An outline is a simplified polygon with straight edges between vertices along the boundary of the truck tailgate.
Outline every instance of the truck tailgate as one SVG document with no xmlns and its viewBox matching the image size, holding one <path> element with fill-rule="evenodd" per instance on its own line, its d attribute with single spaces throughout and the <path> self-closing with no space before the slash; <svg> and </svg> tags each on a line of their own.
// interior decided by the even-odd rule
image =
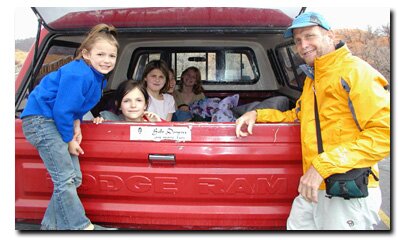
<svg viewBox="0 0 398 240">
<path fill-rule="evenodd" d="M 83 175 L 83 183 L 79 190 L 79 194 L 89 218 L 94 222 L 99 222 L 124 228 L 147 229 L 284 229 L 292 201 L 297 194 L 299 178 L 302 174 L 300 136 L 300 126 L 296 123 L 255 124 L 254 134 L 245 138 L 237 139 L 235 135 L 235 123 L 143 123 L 138 124 L 124 123 L 105 123 L 97 125 L 87 122 L 82 124 L 83 138 L 82 147 L 86 153 L 79 158 Z M 16 220 L 38 220 L 42 218 L 52 192 L 52 182 L 37 152 L 24 138 L 21 127 L 21 120 L 16 120 Z M 140 140 L 135 132 L 137 129 L 143 133 L 152 133 L 153 140 Z"/>
</svg>

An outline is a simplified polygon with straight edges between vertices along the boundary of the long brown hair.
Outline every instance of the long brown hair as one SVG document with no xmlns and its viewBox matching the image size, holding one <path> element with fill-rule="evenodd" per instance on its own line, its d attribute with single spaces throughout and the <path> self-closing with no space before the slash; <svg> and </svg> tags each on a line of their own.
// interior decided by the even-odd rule
<svg viewBox="0 0 398 240">
<path fill-rule="evenodd" d="M 169 69 L 166 62 L 162 60 L 153 60 L 146 64 L 141 80 L 144 81 L 144 86 L 147 87 L 147 82 L 144 80 L 151 71 L 155 69 L 159 69 L 163 74 L 165 77 L 166 81 L 163 87 L 161 88 L 160 93 L 167 93 L 167 91 L 169 87 Z"/>
<path fill-rule="evenodd" d="M 84 49 L 88 51 L 90 51 L 95 43 L 100 40 L 104 40 L 108 41 L 111 45 L 114 45 L 118 50 L 119 48 L 119 44 L 116 38 L 117 33 L 116 32 L 116 28 L 111 25 L 107 25 L 107 24 L 102 23 L 95 26 L 90 30 L 81 44 L 77 50 L 75 59 L 82 59 L 83 57 L 83 53 L 82 53 Z"/>
<path fill-rule="evenodd" d="M 202 86 L 201 75 L 200 71 L 197 67 L 191 66 L 184 70 L 181 75 L 181 80 L 179 83 L 179 87 L 178 91 L 182 92 L 183 84 L 183 76 L 190 70 L 192 70 L 196 75 L 196 79 L 195 83 L 193 87 L 193 93 L 196 94 L 196 95 L 201 93 L 204 92 L 204 88 Z"/>
</svg>

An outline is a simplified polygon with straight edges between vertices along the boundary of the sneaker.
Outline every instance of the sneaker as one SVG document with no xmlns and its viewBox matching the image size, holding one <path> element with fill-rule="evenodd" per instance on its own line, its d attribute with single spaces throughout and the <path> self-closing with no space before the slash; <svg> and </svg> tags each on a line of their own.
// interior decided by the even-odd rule
<svg viewBox="0 0 398 240">
<path fill-rule="evenodd" d="M 96 224 L 92 224 L 94 225 L 94 229 L 93 230 L 105 231 L 106 230 L 119 230 L 116 228 L 104 227 Z"/>
</svg>

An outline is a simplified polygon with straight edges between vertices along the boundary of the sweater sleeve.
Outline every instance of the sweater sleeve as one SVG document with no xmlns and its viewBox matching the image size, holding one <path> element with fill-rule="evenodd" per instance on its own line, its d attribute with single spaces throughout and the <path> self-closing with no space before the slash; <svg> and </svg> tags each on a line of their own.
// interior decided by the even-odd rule
<svg viewBox="0 0 398 240">
<path fill-rule="evenodd" d="M 283 112 L 279 110 L 273 109 L 257 109 L 257 117 L 256 122 L 300 122 L 302 117 L 302 102 L 306 100 L 308 101 L 308 96 L 312 96 L 312 80 L 307 77 L 306 81 L 305 79 L 303 90 L 301 95 L 298 100 L 297 100 L 294 108 Z"/>
<path fill-rule="evenodd" d="M 389 154 L 390 150 L 390 93 L 383 88 L 389 83 L 379 74 L 374 71 L 361 68 L 363 71 L 353 71 L 346 79 L 350 87 L 349 98 L 352 102 L 353 109 L 360 129 L 359 135 L 351 141 L 345 142 L 335 148 L 320 154 L 313 162 L 314 167 L 317 168 L 321 175 L 326 178 L 334 173 L 339 173 L 349 171 L 353 166 L 360 167 L 365 167 L 372 166 Z M 343 162 L 337 166 L 336 162 Z M 345 161 L 340 160 L 345 158 Z"/>
<path fill-rule="evenodd" d="M 54 106 L 53 111 L 53 117 L 57 128 L 60 133 L 62 138 L 64 142 L 69 142 L 72 140 L 74 132 L 73 127 L 73 123 L 76 117 L 75 114 L 82 106 L 85 99 L 83 93 L 83 89 L 85 80 L 85 76 L 80 73 L 76 74 L 69 72 L 65 72 L 61 75 L 60 80 L 59 87 Z"/>
<path fill-rule="evenodd" d="M 293 109 L 283 112 L 279 111 L 281 110 L 271 109 L 257 109 L 257 117 L 256 122 L 295 122 L 299 121 L 299 119 L 301 108 L 301 97 L 296 101 L 296 105 Z"/>
</svg>

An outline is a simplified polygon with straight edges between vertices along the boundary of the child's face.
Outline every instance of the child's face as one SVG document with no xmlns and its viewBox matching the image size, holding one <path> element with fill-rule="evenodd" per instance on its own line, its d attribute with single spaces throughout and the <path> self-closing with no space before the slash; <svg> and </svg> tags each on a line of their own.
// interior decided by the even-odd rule
<svg viewBox="0 0 398 240">
<path fill-rule="evenodd" d="M 103 74 L 106 74 L 113 70 L 115 66 L 117 55 L 117 50 L 116 46 L 112 45 L 108 41 L 104 40 L 100 40 L 95 43 L 90 51 L 84 50 L 83 51 L 83 58 L 88 61 L 89 61 L 92 67 L 98 71 Z"/>
<path fill-rule="evenodd" d="M 174 74 L 171 72 L 169 72 L 169 88 L 167 92 L 169 93 L 173 93 L 176 85 L 176 82 Z"/>
<path fill-rule="evenodd" d="M 182 77 L 183 81 L 183 85 L 186 86 L 192 87 L 196 84 L 197 78 L 196 73 L 192 70 L 188 70 Z"/>
<path fill-rule="evenodd" d="M 160 92 L 160 91 L 164 86 L 166 82 L 166 78 L 162 71 L 159 69 L 154 69 L 148 73 L 144 80 L 147 82 L 147 87 L 150 91 L 155 92 Z"/>
<path fill-rule="evenodd" d="M 122 100 L 120 109 L 126 121 L 141 122 L 145 111 L 147 107 L 143 93 L 137 88 L 135 88 L 132 90 L 124 96 Z"/>
</svg>

